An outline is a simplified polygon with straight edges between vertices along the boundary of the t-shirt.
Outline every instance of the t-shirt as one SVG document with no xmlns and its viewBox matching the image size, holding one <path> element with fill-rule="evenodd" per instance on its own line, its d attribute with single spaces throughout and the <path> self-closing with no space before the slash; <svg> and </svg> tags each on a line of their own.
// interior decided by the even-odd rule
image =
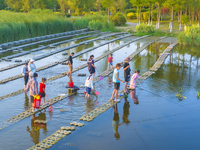
<svg viewBox="0 0 200 150">
<path fill-rule="evenodd" d="M 130 67 L 128 68 L 124 71 L 124 73 L 129 75 L 131 71 Z M 124 67 L 122 68 L 127 68 L 125 67 L 129 66 L 129 63 L 125 62 Z"/>
<path fill-rule="evenodd" d="M 72 66 L 73 62 L 71 54 L 68 58 L 68 62 L 72 63 L 71 64 Z"/>
<path fill-rule="evenodd" d="M 115 68 L 113 75 L 113 82 L 118 83 L 121 81 L 117 80 L 116 75 L 117 77 L 117 72 L 118 74 L 118 78 L 119 76 L 119 70 Z"/>
<path fill-rule="evenodd" d="M 40 83 L 39 92 L 44 93 L 44 90 L 42 89 L 45 89 L 46 85 L 42 82 Z"/>
<path fill-rule="evenodd" d="M 135 88 L 136 86 L 136 79 L 140 78 L 139 77 L 138 73 L 134 73 L 131 78 L 130 84 L 130 88 Z"/>
<path fill-rule="evenodd" d="M 93 89 L 93 85 L 92 78 L 91 76 L 89 80 L 88 81 L 88 77 L 85 82 L 85 86 Z"/>
<path fill-rule="evenodd" d="M 93 64 L 94 66 L 94 60 L 89 59 L 87 63 L 88 65 L 88 70 L 94 70 L 95 68 L 91 65 Z"/>
<path fill-rule="evenodd" d="M 111 56 L 108 57 L 108 62 L 111 63 L 112 63 L 113 59 L 113 57 Z"/>
</svg>

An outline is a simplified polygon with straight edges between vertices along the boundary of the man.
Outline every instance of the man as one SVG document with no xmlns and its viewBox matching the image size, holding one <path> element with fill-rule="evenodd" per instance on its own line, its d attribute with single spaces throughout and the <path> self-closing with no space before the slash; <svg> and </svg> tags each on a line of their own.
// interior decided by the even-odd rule
<svg viewBox="0 0 200 150">
<path fill-rule="evenodd" d="M 31 91 L 29 92 L 30 96 L 30 100 L 32 105 L 32 112 L 34 112 L 35 111 L 33 107 L 34 105 L 34 99 L 33 95 L 38 95 L 39 91 L 38 93 L 38 84 L 37 79 L 38 75 L 39 74 L 35 73 L 34 72 L 33 77 L 31 80 L 29 80 L 27 87 L 26 86 L 25 92 Z"/>
<path fill-rule="evenodd" d="M 24 91 L 28 82 L 29 77 L 28 64 L 29 63 L 25 63 L 21 70 L 22 75 L 24 78 L 24 83 L 25 81 L 24 87 Z"/>
<path fill-rule="evenodd" d="M 72 69 L 73 71 L 73 65 L 72 67 L 73 62 L 72 57 L 74 56 L 74 52 L 72 52 L 70 56 L 68 58 L 68 62 L 69 70 L 67 74 L 68 77 L 71 77 Z"/>
<path fill-rule="evenodd" d="M 130 58 L 128 58 L 130 57 L 126 58 L 126 61 L 123 68 L 124 72 L 125 85 L 124 90 L 125 95 L 128 91 L 127 88 L 128 83 L 130 79 L 130 73 L 131 71 L 129 63 L 130 62 Z"/>
</svg>

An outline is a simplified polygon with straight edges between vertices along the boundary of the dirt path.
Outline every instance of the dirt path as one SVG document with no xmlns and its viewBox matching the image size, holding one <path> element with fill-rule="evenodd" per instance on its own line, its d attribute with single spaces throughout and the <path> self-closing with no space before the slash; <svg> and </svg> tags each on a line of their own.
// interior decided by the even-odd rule
<svg viewBox="0 0 200 150">
<path fill-rule="evenodd" d="M 118 29 L 126 32 L 129 31 L 134 31 L 136 26 L 137 26 L 137 23 L 135 23 L 127 22 L 126 25 L 128 26 L 120 27 L 115 27 Z"/>
</svg>

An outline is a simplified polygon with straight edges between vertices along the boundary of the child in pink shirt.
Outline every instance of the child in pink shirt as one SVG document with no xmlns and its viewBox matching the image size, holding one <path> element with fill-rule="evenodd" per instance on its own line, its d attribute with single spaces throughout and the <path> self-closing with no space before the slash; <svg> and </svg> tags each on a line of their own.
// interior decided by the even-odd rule
<svg viewBox="0 0 200 150">
<path fill-rule="evenodd" d="M 136 83 L 136 79 L 140 78 L 139 77 L 140 70 L 136 70 L 138 71 L 134 71 L 136 72 L 132 75 L 130 83 L 130 87 L 131 91 L 130 94 L 132 99 L 134 100 L 135 98 L 134 99 L 135 95 L 134 97 L 135 93 Z"/>
</svg>

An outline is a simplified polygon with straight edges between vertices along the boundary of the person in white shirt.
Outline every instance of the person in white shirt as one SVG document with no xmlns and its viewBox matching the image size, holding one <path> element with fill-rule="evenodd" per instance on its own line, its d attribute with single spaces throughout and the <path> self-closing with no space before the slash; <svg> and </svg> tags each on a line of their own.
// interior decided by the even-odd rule
<svg viewBox="0 0 200 150">
<path fill-rule="evenodd" d="M 85 96 L 88 100 L 89 99 L 91 92 L 91 90 L 94 90 L 93 85 L 92 74 L 86 79 L 85 83 L 86 91 L 87 92 Z"/>
<path fill-rule="evenodd" d="M 34 59 L 30 59 L 28 66 L 28 69 L 30 78 L 32 78 L 34 73 L 36 72 L 35 69 L 36 69 L 36 65 L 34 63 L 35 60 Z"/>
</svg>

